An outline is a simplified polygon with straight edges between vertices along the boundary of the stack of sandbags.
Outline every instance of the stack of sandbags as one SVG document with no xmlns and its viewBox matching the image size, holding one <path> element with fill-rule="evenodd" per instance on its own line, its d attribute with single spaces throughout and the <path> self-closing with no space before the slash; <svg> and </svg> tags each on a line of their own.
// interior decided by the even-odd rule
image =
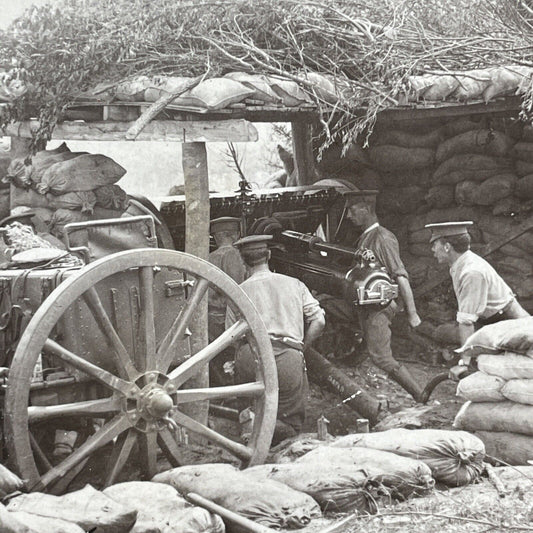
<svg viewBox="0 0 533 533">
<path fill-rule="evenodd" d="M 355 434 L 339 438 L 331 446 L 342 448 L 346 452 L 346 448 L 354 448 L 359 451 L 364 448 L 368 448 L 396 454 L 405 458 L 415 459 L 425 463 L 430 470 L 435 480 L 449 486 L 460 486 L 475 482 L 479 477 L 483 469 L 483 461 L 485 453 L 483 442 L 475 436 L 463 431 L 451 431 L 432 429 L 409 430 L 400 428 L 379 432 Z"/>
<path fill-rule="evenodd" d="M 455 418 L 454 427 L 474 431 L 485 444 L 488 455 L 511 465 L 526 465 L 528 460 L 533 460 L 533 316 L 519 319 L 504 321 L 484 327 L 469 337 L 461 350 L 466 357 L 473 357 L 477 363 L 478 372 L 460 380 L 456 394 L 467 400 Z"/>
<path fill-rule="evenodd" d="M 13 529 L 6 529 L 7 532 L 20 533 L 24 531 L 78 533 L 82 531 L 96 531 L 100 533 L 127 533 L 135 523 L 137 516 L 137 511 L 130 506 L 118 502 L 98 491 L 89 485 L 82 489 L 62 496 L 57 496 L 36 492 L 28 494 L 22 494 L 9 500 L 6 506 L 7 512 L 6 519 L 13 523 Z M 0 523 L 0 530 L 4 532 L 4 519 Z M 16 529 L 22 523 L 22 528 Z"/>
<path fill-rule="evenodd" d="M 224 533 L 225 529 L 224 523 L 220 517 L 202 508 L 194 506 L 186 501 L 173 487 L 159 483 L 134 481 L 112 485 L 104 490 L 103 494 L 126 507 L 136 509 L 137 517 L 134 527 L 129 530 L 130 533 L 162 533 L 169 532 L 206 533 Z"/>
<path fill-rule="evenodd" d="M 48 226 L 52 233 L 61 238 L 64 224 L 95 219 L 121 217 L 128 205 L 127 193 L 116 183 L 125 173 L 125 169 L 108 157 L 100 154 L 88 154 L 84 152 L 72 153 L 64 143 L 58 149 L 41 151 L 34 155 L 30 162 L 28 158 L 13 159 L 8 169 L 6 179 L 11 184 L 10 195 L 10 208 L 13 214 L 23 208 L 32 208 Z"/>
<path fill-rule="evenodd" d="M 321 517 L 320 507 L 309 495 L 291 488 L 287 485 L 271 479 L 256 480 L 228 464 L 204 464 L 179 467 L 157 475 L 151 480 L 156 483 L 164 483 L 172 486 L 181 494 L 185 496 L 190 492 L 195 493 L 227 509 L 268 527 L 293 529 L 305 527 L 313 518 Z"/>
</svg>

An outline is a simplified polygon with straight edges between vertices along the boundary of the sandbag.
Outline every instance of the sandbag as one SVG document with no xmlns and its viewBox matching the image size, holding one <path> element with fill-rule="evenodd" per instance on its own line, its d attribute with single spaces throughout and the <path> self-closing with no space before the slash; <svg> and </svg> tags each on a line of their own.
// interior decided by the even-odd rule
<svg viewBox="0 0 533 533">
<path fill-rule="evenodd" d="M 14 514 L 8 511 L 4 505 L 0 502 L 0 529 L 1 533 L 43 533 L 43 530 L 38 530 L 31 528 L 17 520 Z"/>
<path fill-rule="evenodd" d="M 371 513 L 376 512 L 375 497 L 377 490 L 376 484 L 369 480 L 367 472 L 361 468 L 351 469 L 343 465 L 332 463 L 309 464 L 305 463 L 288 463 L 273 465 L 261 465 L 246 469 L 245 474 L 255 480 L 272 479 L 311 496 L 320 506 L 323 511 Z"/>
<path fill-rule="evenodd" d="M 390 490 L 393 497 L 407 497 L 414 493 L 419 494 L 427 493 L 434 487 L 434 480 L 430 469 L 424 462 L 385 451 L 361 447 L 337 447 L 338 440 L 329 446 L 320 446 L 296 460 L 296 464 L 307 464 L 311 463 L 320 464 L 333 464 L 342 465 L 346 468 L 362 469 L 367 473 L 368 479 L 376 483 L 381 483 Z"/>
<path fill-rule="evenodd" d="M 395 213 L 408 214 L 414 212 L 420 204 L 424 203 L 424 192 L 420 187 L 414 186 L 399 188 L 388 188 L 384 190 L 377 196 L 376 207 L 377 211 L 383 211 L 391 213 Z"/>
<path fill-rule="evenodd" d="M 43 533 L 84 533 L 84 529 L 72 522 L 56 518 L 42 516 L 28 512 L 10 512 L 11 516 L 21 524 L 33 531 L 37 531 Z M 3 533 L 4 531 L 1 527 L 0 530 Z M 3 525 L 0 520 L 0 526 Z"/>
<path fill-rule="evenodd" d="M 250 97 L 254 99 L 260 100 L 266 103 L 281 103 L 281 97 L 276 94 L 271 87 L 266 76 L 260 75 L 255 75 L 244 72 L 231 72 L 224 75 L 224 77 L 232 79 L 241 83 L 255 92 Z"/>
<path fill-rule="evenodd" d="M 93 218 L 88 214 L 77 210 L 59 209 L 53 213 L 49 224 L 51 233 L 60 239 L 63 239 L 64 225 L 71 223 L 87 221 Z"/>
<path fill-rule="evenodd" d="M 523 404 L 533 405 L 533 379 L 512 379 L 506 382 L 501 390 L 501 394 L 507 399 L 511 401 Z"/>
<path fill-rule="evenodd" d="M 428 243 L 415 243 L 409 244 L 408 250 L 410 254 L 420 257 L 425 257 L 429 258 L 433 257 L 433 253 L 431 250 L 431 246 L 428 241 Z"/>
<path fill-rule="evenodd" d="M 403 130 L 385 129 L 375 133 L 371 138 L 370 144 L 375 146 L 380 145 L 393 145 L 408 148 L 434 148 L 438 145 L 442 138 L 442 133 L 438 130 L 434 130 L 428 133 L 423 134 L 411 133 Z"/>
<path fill-rule="evenodd" d="M 508 93 L 514 93 L 521 84 L 524 78 L 531 71 L 524 67 L 514 65 L 507 68 L 503 66 L 488 70 L 490 71 L 491 82 L 483 93 L 484 102 L 488 103 L 494 97 Z"/>
<path fill-rule="evenodd" d="M 533 199 L 533 173 L 522 177 L 517 181 L 516 188 L 516 195 L 520 198 Z"/>
<path fill-rule="evenodd" d="M 288 107 L 298 106 L 305 102 L 310 102 L 311 100 L 303 89 L 294 81 L 276 77 L 274 76 L 266 76 L 267 79 L 271 87 L 277 95 L 281 98 L 282 104 Z"/>
<path fill-rule="evenodd" d="M 388 171 L 430 167 L 434 162 L 435 150 L 427 148 L 407 148 L 399 146 L 389 145 L 380 145 L 378 146 L 373 146 L 368 149 L 369 158 L 373 166 L 379 170 Z"/>
<path fill-rule="evenodd" d="M 455 196 L 455 189 L 453 185 L 442 184 L 444 185 L 438 185 L 430 188 L 425 196 L 425 200 L 427 204 L 431 207 L 442 208 L 450 206 L 454 204 Z"/>
<path fill-rule="evenodd" d="M 466 153 L 454 156 L 444 161 L 438 166 L 433 175 L 433 180 L 436 181 L 440 178 L 454 171 L 476 170 L 477 171 L 499 169 L 502 171 L 510 171 L 513 165 L 511 159 L 494 157 L 487 155 Z"/>
<path fill-rule="evenodd" d="M 474 355 L 484 353 L 496 353 L 508 351 L 524 355 L 533 356 L 533 317 L 525 317 L 523 318 L 506 320 L 485 326 L 472 334 L 457 351 L 463 353 L 468 352 L 468 355 Z"/>
<path fill-rule="evenodd" d="M 332 446 L 343 447 L 362 446 L 392 452 L 396 454 L 420 460 L 429 466 L 436 480 L 451 486 L 461 486 L 477 480 L 483 469 L 483 459 L 485 450 L 481 441 L 469 433 L 463 432 L 430 429 L 410 430 L 399 428 L 380 432 L 361 434 L 348 435 L 337 440 Z"/>
<path fill-rule="evenodd" d="M 144 101 L 144 93 L 151 83 L 151 79 L 146 76 L 138 76 L 134 78 L 120 83 L 116 86 L 114 95 L 117 100 L 131 102 L 140 101 Z"/>
<path fill-rule="evenodd" d="M 427 187 L 430 183 L 433 172 L 433 167 L 429 167 L 425 168 L 405 169 L 402 170 L 385 172 L 381 171 L 380 173 L 383 183 L 391 187 L 405 187 L 412 186 Z"/>
<path fill-rule="evenodd" d="M 224 533 L 225 529 L 224 524 L 221 518 L 202 508 L 193 506 L 180 496 L 174 487 L 160 483 L 132 481 L 113 485 L 102 491 L 105 495 L 117 502 L 137 511 L 137 519 L 130 533 L 165 533 L 176 532 L 199 533 Z"/>
<path fill-rule="evenodd" d="M 452 97 L 460 101 L 465 101 L 476 99 L 482 96 L 484 91 L 486 90 L 491 82 L 490 74 L 488 70 L 477 69 L 477 70 L 466 71 L 463 75 L 456 75 L 457 80 L 459 81 L 459 85 L 452 95 Z"/>
<path fill-rule="evenodd" d="M 514 145 L 513 151 L 517 159 L 530 163 L 533 163 L 533 142 L 519 142 Z"/>
<path fill-rule="evenodd" d="M 501 174 L 488 178 L 477 186 L 474 191 L 472 199 L 474 204 L 487 206 L 492 205 L 501 200 L 512 195 L 516 185 L 517 177 L 511 174 Z"/>
<path fill-rule="evenodd" d="M 0 499 L 4 498 L 7 495 L 24 489 L 24 483 L 17 475 L 13 473 L 6 467 L 0 464 Z"/>
<path fill-rule="evenodd" d="M 36 492 L 28 494 L 23 494 L 8 501 L 7 510 L 15 512 L 26 512 L 64 520 L 75 523 L 85 530 L 90 530 L 96 533 L 116 533 L 127 532 L 135 523 L 137 512 L 130 508 L 116 502 L 87 484 L 83 489 L 61 496 L 55 496 Z"/>
<path fill-rule="evenodd" d="M 49 192 L 58 195 L 69 192 L 80 191 L 88 191 L 93 190 L 101 186 L 112 184 L 119 180 L 127 171 L 110 158 L 100 154 L 88 154 L 79 156 L 69 161 L 56 163 L 46 170 L 41 181 L 37 186 L 37 190 L 42 194 Z"/>
<path fill-rule="evenodd" d="M 475 435 L 482 440 L 485 446 L 487 458 L 488 457 L 513 466 L 526 465 L 531 464 L 527 461 L 533 460 L 533 437 L 510 432 L 476 431 Z"/>
<path fill-rule="evenodd" d="M 455 187 L 455 199 L 457 203 L 462 206 L 471 206 L 475 204 L 474 198 L 476 190 L 478 186 L 476 182 L 468 180 L 458 183 Z"/>
<path fill-rule="evenodd" d="M 533 174 L 533 162 L 527 161 L 516 160 L 515 163 L 515 172 L 519 177 L 525 176 L 531 174 Z"/>
<path fill-rule="evenodd" d="M 53 209 L 58 209 L 79 210 L 83 213 L 87 213 L 91 214 L 93 211 L 98 198 L 93 191 L 78 191 L 76 192 L 70 192 L 58 196 L 48 193 L 45 196 L 49 207 Z"/>
<path fill-rule="evenodd" d="M 56 163 L 73 159 L 81 155 L 87 154 L 87 152 L 78 152 L 62 151 L 58 152 L 45 150 L 36 153 L 30 160 L 26 157 L 13 159 L 7 171 L 6 179 L 11 182 L 21 186 L 27 187 L 40 182 L 45 171 Z"/>
<path fill-rule="evenodd" d="M 96 197 L 96 205 L 108 209 L 112 209 L 124 212 L 127 208 L 129 200 L 126 192 L 117 184 L 105 185 L 94 190 L 94 193 Z"/>
<path fill-rule="evenodd" d="M 487 122 L 486 118 L 482 116 L 479 120 L 473 120 L 470 118 L 461 118 L 449 121 L 439 129 L 441 133 L 445 138 L 450 138 L 465 132 L 478 129 L 482 129 L 487 127 Z"/>
<path fill-rule="evenodd" d="M 23 206 L 34 208 L 40 207 L 47 208 L 49 207 L 49 203 L 45 195 L 39 193 L 33 189 L 27 188 L 21 188 L 11 183 L 10 194 L 10 208 L 12 209 Z"/>
<path fill-rule="evenodd" d="M 502 157 L 507 155 L 513 144 L 513 140 L 504 133 L 488 129 L 482 129 L 465 132 L 444 141 L 437 147 L 435 159 L 438 164 L 449 158 L 459 154 L 468 153 Z"/>
<path fill-rule="evenodd" d="M 456 184 L 463 181 L 471 181 L 480 182 L 491 177 L 502 173 L 502 169 L 498 167 L 487 169 L 468 168 L 466 169 L 454 170 L 443 175 L 435 176 L 432 179 L 433 183 L 438 184 Z"/>
<path fill-rule="evenodd" d="M 201 82 L 195 87 L 183 94 L 173 101 L 172 105 L 176 106 L 193 107 L 208 110 L 216 110 L 224 108 L 234 103 L 237 103 L 254 94 L 254 90 L 247 87 L 241 83 L 228 78 L 210 78 Z"/>
<path fill-rule="evenodd" d="M 528 435 L 533 435 L 533 406 L 521 404 L 509 401 L 501 402 L 467 402 L 461 407 L 454 420 L 453 427 L 470 431 L 489 431 L 518 433 Z"/>
<path fill-rule="evenodd" d="M 480 371 L 478 371 L 460 380 L 457 386 L 456 395 L 466 400 L 477 402 L 496 402 L 506 400 L 501 391 L 506 381 L 499 377 L 490 375 Z"/>
<path fill-rule="evenodd" d="M 147 102 L 155 102 L 164 96 L 183 91 L 192 80 L 192 78 L 188 77 L 155 76 L 154 76 L 144 90 L 143 100 Z M 142 87 L 138 88 L 142 91 Z"/>
<path fill-rule="evenodd" d="M 308 524 L 312 518 L 321 516 L 320 507 L 309 495 L 294 490 L 284 484 L 271 480 L 256 481 L 249 478 L 242 472 L 228 464 L 204 464 L 179 467 L 156 475 L 151 481 L 171 485 L 182 494 L 194 492 L 228 509 L 268 527 L 283 528 L 301 528 Z"/>
<path fill-rule="evenodd" d="M 459 87 L 459 81 L 456 76 L 448 75 L 435 75 L 430 77 L 434 78 L 434 83 L 427 89 L 423 92 L 422 97 L 424 100 L 431 101 L 443 101 Z"/>
</svg>

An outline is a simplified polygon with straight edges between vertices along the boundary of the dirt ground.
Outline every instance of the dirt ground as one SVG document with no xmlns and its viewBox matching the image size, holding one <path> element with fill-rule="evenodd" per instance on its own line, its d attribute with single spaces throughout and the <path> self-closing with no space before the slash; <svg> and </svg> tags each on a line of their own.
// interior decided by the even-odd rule
<svg viewBox="0 0 533 533">
<path fill-rule="evenodd" d="M 411 396 L 393 381 L 389 379 L 383 371 L 371 364 L 369 360 L 333 358 L 329 361 L 342 370 L 370 395 L 378 399 L 387 399 L 389 415 L 373 429 L 389 427 L 428 428 L 451 429 L 455 415 L 464 402 L 455 396 L 456 383 L 446 381 L 437 386 L 426 406 L 418 405 Z M 311 381 L 306 422 L 304 432 L 317 432 L 317 419 L 324 415 L 329 421 L 328 432 L 335 436 L 356 432 L 356 420 L 359 416 L 354 410 L 342 403 L 342 398 Z M 425 384 L 436 375 L 447 371 L 450 365 L 441 358 L 439 352 L 424 349 L 405 339 L 393 337 L 393 352 L 397 360 L 405 364 L 420 383 Z"/>
</svg>

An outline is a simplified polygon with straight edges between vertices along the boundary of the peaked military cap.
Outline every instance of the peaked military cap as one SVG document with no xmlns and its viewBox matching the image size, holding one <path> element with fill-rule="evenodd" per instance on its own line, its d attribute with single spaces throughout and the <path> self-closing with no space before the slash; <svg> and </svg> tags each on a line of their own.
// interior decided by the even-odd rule
<svg viewBox="0 0 533 533">
<path fill-rule="evenodd" d="M 379 193 L 378 190 L 356 190 L 343 192 L 343 197 L 345 201 L 346 206 L 348 206 L 371 199 L 374 200 Z"/>
<path fill-rule="evenodd" d="M 235 217 L 220 217 L 210 221 L 210 232 L 211 234 L 222 231 L 240 231 L 240 219 Z"/>
<path fill-rule="evenodd" d="M 273 235 L 252 235 L 250 236 L 244 237 L 236 241 L 233 245 L 241 251 L 248 251 L 253 250 L 268 249 L 268 243 L 273 239 Z"/>
<path fill-rule="evenodd" d="M 450 222 L 440 223 L 426 224 L 424 227 L 431 230 L 432 234 L 429 242 L 432 243 L 439 238 L 444 237 L 454 236 L 468 234 L 468 227 L 474 224 L 472 221 L 460 221 L 456 222 Z"/>
</svg>

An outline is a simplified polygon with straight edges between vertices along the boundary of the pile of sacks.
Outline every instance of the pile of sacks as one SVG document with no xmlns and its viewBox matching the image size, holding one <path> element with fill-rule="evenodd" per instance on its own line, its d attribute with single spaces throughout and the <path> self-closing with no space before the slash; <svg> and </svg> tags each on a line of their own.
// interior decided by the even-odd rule
<svg viewBox="0 0 533 533">
<path fill-rule="evenodd" d="M 461 349 L 465 357 L 473 358 L 477 364 L 478 371 L 462 379 L 458 384 L 457 395 L 467 400 L 455 418 L 454 427 L 474 432 L 484 442 L 488 455 L 507 464 L 516 465 L 526 465 L 533 460 L 533 316 L 519 319 L 503 321 L 483 328 L 472 335 Z"/>
<path fill-rule="evenodd" d="M 377 200 L 377 209 L 380 221 L 397 235 L 401 247 L 402 257 L 415 287 L 423 283 L 438 270 L 447 268 L 436 263 L 429 244 L 430 233 L 424 226 L 430 223 L 454 220 L 474 220 L 472 232 L 472 250 L 482 253 L 487 246 L 512 234 L 518 222 L 533 217 L 533 127 L 504 119 L 488 121 L 485 116 L 477 120 L 466 118 L 440 123 L 426 124 L 423 130 L 414 125 L 405 129 L 377 129 L 370 139 L 370 147 L 365 152 L 374 172 L 378 173 L 382 185 Z M 533 299 L 533 265 L 529 257 L 533 250 L 533 232 L 526 232 L 490 255 L 489 260 L 522 300 Z"/>
<path fill-rule="evenodd" d="M 462 486 L 476 481 L 483 469 L 484 445 L 475 435 L 460 431 L 392 429 L 384 432 L 356 434 L 323 441 L 312 438 L 297 438 L 284 441 L 273 450 L 270 464 L 256 466 L 240 471 L 228 464 L 210 464 L 179 467 L 157 475 L 151 481 L 170 484 L 182 494 L 193 492 L 261 524 L 275 528 L 303 527 L 323 512 L 344 512 L 375 513 L 381 505 L 429 493 L 437 482 L 449 486 Z"/>
<path fill-rule="evenodd" d="M 128 205 L 127 193 L 116 183 L 127 171 L 110 158 L 100 154 L 90 154 L 83 152 L 71 152 L 64 142 L 60 147 L 53 150 L 45 150 L 38 152 L 31 158 L 15 158 L 9 164 L 3 182 L 9 185 L 10 214 L 16 214 L 28 208 L 32 209 L 47 226 L 50 233 L 61 239 L 65 224 L 95 219 L 114 218 L 120 217 L 125 211 Z"/>
<path fill-rule="evenodd" d="M 199 533 L 225 533 L 224 523 L 220 517 L 202 508 L 191 505 L 172 487 L 157 483 L 145 482 L 127 482 L 114 485 L 100 492 L 89 485 L 80 490 L 61 496 L 57 496 L 36 492 L 27 494 L 13 493 L 0 504 L 0 532 L 5 533 L 80 533 L 91 531 L 98 533 L 165 533 L 176 532 Z M 0 488 L 2 479 L 0 471 Z"/>
</svg>

